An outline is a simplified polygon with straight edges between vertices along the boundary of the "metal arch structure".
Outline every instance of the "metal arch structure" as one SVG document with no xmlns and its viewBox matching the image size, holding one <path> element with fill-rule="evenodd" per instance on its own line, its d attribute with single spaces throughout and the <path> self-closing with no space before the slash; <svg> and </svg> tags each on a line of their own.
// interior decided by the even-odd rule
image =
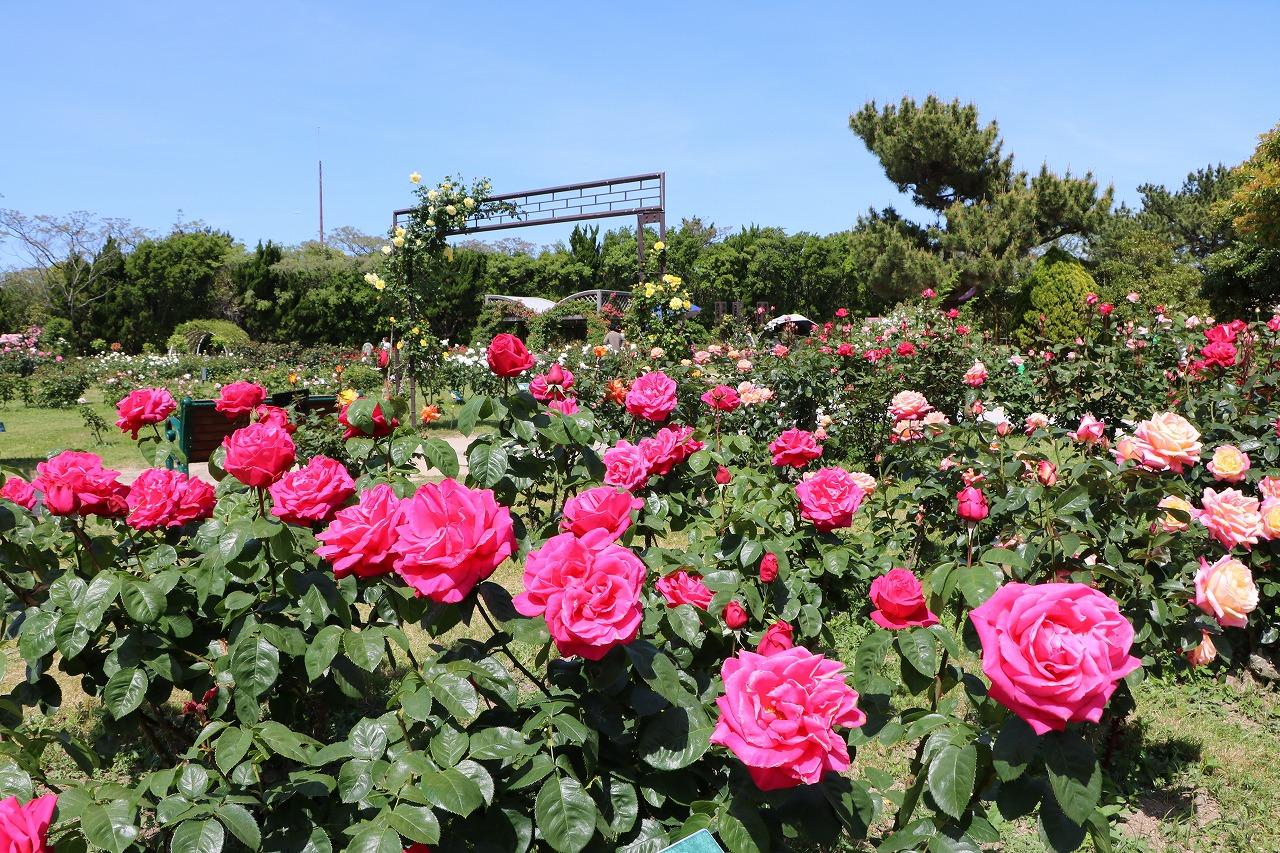
<svg viewBox="0 0 1280 853">
<path fill-rule="evenodd" d="M 666 238 L 665 199 L 665 171 L 578 183 L 490 196 L 488 200 L 509 203 L 514 212 L 470 217 L 464 227 L 446 230 L 446 236 L 473 234 L 540 225 L 634 216 L 637 222 L 637 246 L 639 281 L 643 281 L 645 249 L 644 229 L 646 225 L 658 225 L 659 241 Z M 400 225 L 416 208 L 406 208 L 393 211 L 392 227 Z"/>
</svg>

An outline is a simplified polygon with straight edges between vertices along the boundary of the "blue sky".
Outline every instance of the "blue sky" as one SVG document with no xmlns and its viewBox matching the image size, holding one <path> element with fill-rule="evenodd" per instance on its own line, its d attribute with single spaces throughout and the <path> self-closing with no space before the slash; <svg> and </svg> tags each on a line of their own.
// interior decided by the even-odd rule
<svg viewBox="0 0 1280 853">
<path fill-rule="evenodd" d="M 316 234 L 316 156 L 326 161 L 326 223 L 382 232 L 390 209 L 410 201 L 406 173 L 488 175 L 498 192 L 661 169 L 668 173 L 668 221 L 695 214 L 724 226 L 758 223 L 823 233 L 848 227 L 865 208 L 904 202 L 846 123 L 860 105 L 934 93 L 976 102 L 983 117 L 998 118 L 1008 149 L 1024 168 L 1089 169 L 1129 200 L 1140 182 L 1178 183 L 1193 166 L 1248 157 L 1259 134 L 1280 121 L 1280 64 L 1274 60 L 1280 3 L 1113 3 L 620 3 L 217 3 L 192 11 L 177 3 L 8 3 L 0 30 L 0 117 L 0 205 L 38 214 L 86 209 L 163 232 L 182 210 L 251 244 L 261 236 L 292 244 Z M 539 244 L 564 236 L 549 228 L 513 232 Z"/>
</svg>

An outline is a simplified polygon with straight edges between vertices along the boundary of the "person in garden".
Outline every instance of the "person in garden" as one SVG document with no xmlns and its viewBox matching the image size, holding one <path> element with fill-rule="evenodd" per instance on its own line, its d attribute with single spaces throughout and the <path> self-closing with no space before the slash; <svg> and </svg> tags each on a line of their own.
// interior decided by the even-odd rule
<svg viewBox="0 0 1280 853">
<path fill-rule="evenodd" d="M 615 353 L 621 352 L 625 343 L 624 336 L 619 327 L 614 323 L 604 337 L 604 344 L 611 351 Z"/>
</svg>

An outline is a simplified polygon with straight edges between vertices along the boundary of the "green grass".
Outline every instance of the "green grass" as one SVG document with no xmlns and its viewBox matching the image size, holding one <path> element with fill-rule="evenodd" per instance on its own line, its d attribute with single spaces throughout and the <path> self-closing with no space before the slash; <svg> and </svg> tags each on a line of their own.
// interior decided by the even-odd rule
<svg viewBox="0 0 1280 853">
<path fill-rule="evenodd" d="M 117 415 L 113 402 L 104 401 L 103 392 L 95 388 L 86 393 L 90 406 L 110 426 L 102 444 L 95 443 L 83 420 L 78 407 L 63 409 L 32 408 L 18 401 L 0 408 L 0 423 L 4 424 L 5 432 L 0 433 L 0 464 L 31 474 L 37 463 L 47 458 L 51 453 L 68 449 L 90 451 L 99 454 L 108 468 L 141 468 L 145 463 L 128 435 L 119 431 L 114 424 Z"/>
</svg>

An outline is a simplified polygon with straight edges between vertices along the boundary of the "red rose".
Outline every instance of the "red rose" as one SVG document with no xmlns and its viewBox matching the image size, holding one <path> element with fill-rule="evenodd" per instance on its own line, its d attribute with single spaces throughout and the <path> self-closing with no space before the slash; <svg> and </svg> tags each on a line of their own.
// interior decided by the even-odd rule
<svg viewBox="0 0 1280 853">
<path fill-rule="evenodd" d="M 724 486 L 730 484 L 732 481 L 732 474 L 729 469 L 722 465 L 719 465 L 714 475 L 714 479 L 717 484 Z"/>
<path fill-rule="evenodd" d="M 254 418 L 257 422 L 268 424 L 279 427 L 291 435 L 296 431 L 296 426 L 290 422 L 288 412 L 277 406 L 264 404 L 257 407 L 254 411 Z"/>
<path fill-rule="evenodd" d="M 37 476 L 31 485 L 38 491 L 43 493 L 45 506 L 53 515 L 97 515 L 105 517 L 124 517 L 128 512 L 127 499 L 129 487 L 118 481 L 119 472 L 103 468 L 101 458 L 91 453 L 65 451 L 37 465 Z"/>
<path fill-rule="evenodd" d="M 146 469 L 131 485 L 127 497 L 129 511 L 126 521 L 129 526 L 139 530 L 149 530 L 164 527 L 178 527 L 192 521 L 202 520 L 212 515 L 215 501 L 214 489 L 209 484 L 176 471 L 156 468 Z"/>
<path fill-rule="evenodd" d="M 349 406 L 344 406 L 340 412 L 338 419 L 340 425 L 344 427 L 344 440 L 360 436 L 378 438 L 390 435 L 393 430 L 399 426 L 398 419 L 393 418 L 388 422 L 382 410 L 381 403 L 376 403 L 373 408 L 371 415 L 373 429 L 372 433 L 367 433 L 350 423 L 347 418 L 347 413 Z"/>
<path fill-rule="evenodd" d="M 1108 316 L 1114 311 L 1114 306 L 1110 303 L 1103 303 L 1098 306 L 1098 313 L 1104 317 Z"/>
<path fill-rule="evenodd" d="M 273 503 L 271 513 L 286 523 L 304 526 L 317 522 L 328 522 L 355 492 L 355 484 L 344 466 L 336 460 L 322 456 L 315 456 L 302 468 L 285 474 L 268 488 Z"/>
<path fill-rule="evenodd" d="M 519 338 L 506 332 L 495 336 L 490 343 L 487 352 L 487 360 L 490 368 L 496 376 L 507 378 L 516 376 L 535 365 L 534 357 Z"/>
<path fill-rule="evenodd" d="M 778 560 L 776 555 L 772 553 L 766 553 L 762 559 L 759 569 L 759 576 L 761 581 L 765 583 L 770 583 L 777 578 L 778 572 Z"/>
<path fill-rule="evenodd" d="M 910 342 L 904 341 L 897 344 L 896 351 L 899 356 L 905 357 L 913 355 L 916 353 L 916 347 Z"/>
<path fill-rule="evenodd" d="M 537 376 L 530 382 L 529 391 L 534 398 L 543 402 L 562 401 L 571 395 L 575 380 L 571 371 L 564 370 L 558 363 L 553 363 L 546 373 Z"/>
<path fill-rule="evenodd" d="M 987 517 L 989 510 L 986 498 L 982 491 L 972 486 L 968 486 L 957 494 L 957 511 L 959 516 L 967 522 L 976 524 Z"/>
<path fill-rule="evenodd" d="M 870 598 L 875 609 L 871 614 L 871 620 L 880 627 L 895 630 L 911 627 L 926 627 L 940 623 L 938 617 L 928 610 L 920 583 L 913 573 L 903 568 L 895 568 L 876 578 L 870 586 Z"/>
<path fill-rule="evenodd" d="M 177 404 L 170 392 L 163 388 L 145 388 L 133 391 L 117 403 L 118 418 L 116 424 L 122 431 L 130 432 L 133 439 L 137 439 L 139 430 L 144 426 L 162 423 L 177 409 Z"/>
<path fill-rule="evenodd" d="M 295 446 L 289 434 L 278 427 L 262 423 L 252 423 L 234 432 L 222 441 L 225 451 L 224 470 L 248 486 L 262 488 L 271 485 L 293 466 L 296 460 Z"/>
<path fill-rule="evenodd" d="M 736 601 L 730 601 L 726 606 L 723 612 L 723 618 L 726 626 L 733 630 L 738 630 L 745 626 L 748 620 L 747 614 L 742 606 Z"/>
<path fill-rule="evenodd" d="M 267 396 L 267 391 L 263 386 L 245 381 L 237 381 L 223 386 L 220 392 L 219 398 L 215 403 L 215 409 L 231 420 L 250 412 L 263 403 Z"/>
<path fill-rule="evenodd" d="M 793 647 L 793 628 L 789 623 L 779 620 L 768 627 L 762 636 L 757 648 L 757 654 L 768 656 Z"/>
<path fill-rule="evenodd" d="M 822 455 L 822 448 L 816 441 L 813 433 L 799 429 L 790 429 L 783 432 L 770 444 L 768 448 L 772 455 L 772 464 L 776 466 L 787 466 L 801 468 Z"/>
</svg>

